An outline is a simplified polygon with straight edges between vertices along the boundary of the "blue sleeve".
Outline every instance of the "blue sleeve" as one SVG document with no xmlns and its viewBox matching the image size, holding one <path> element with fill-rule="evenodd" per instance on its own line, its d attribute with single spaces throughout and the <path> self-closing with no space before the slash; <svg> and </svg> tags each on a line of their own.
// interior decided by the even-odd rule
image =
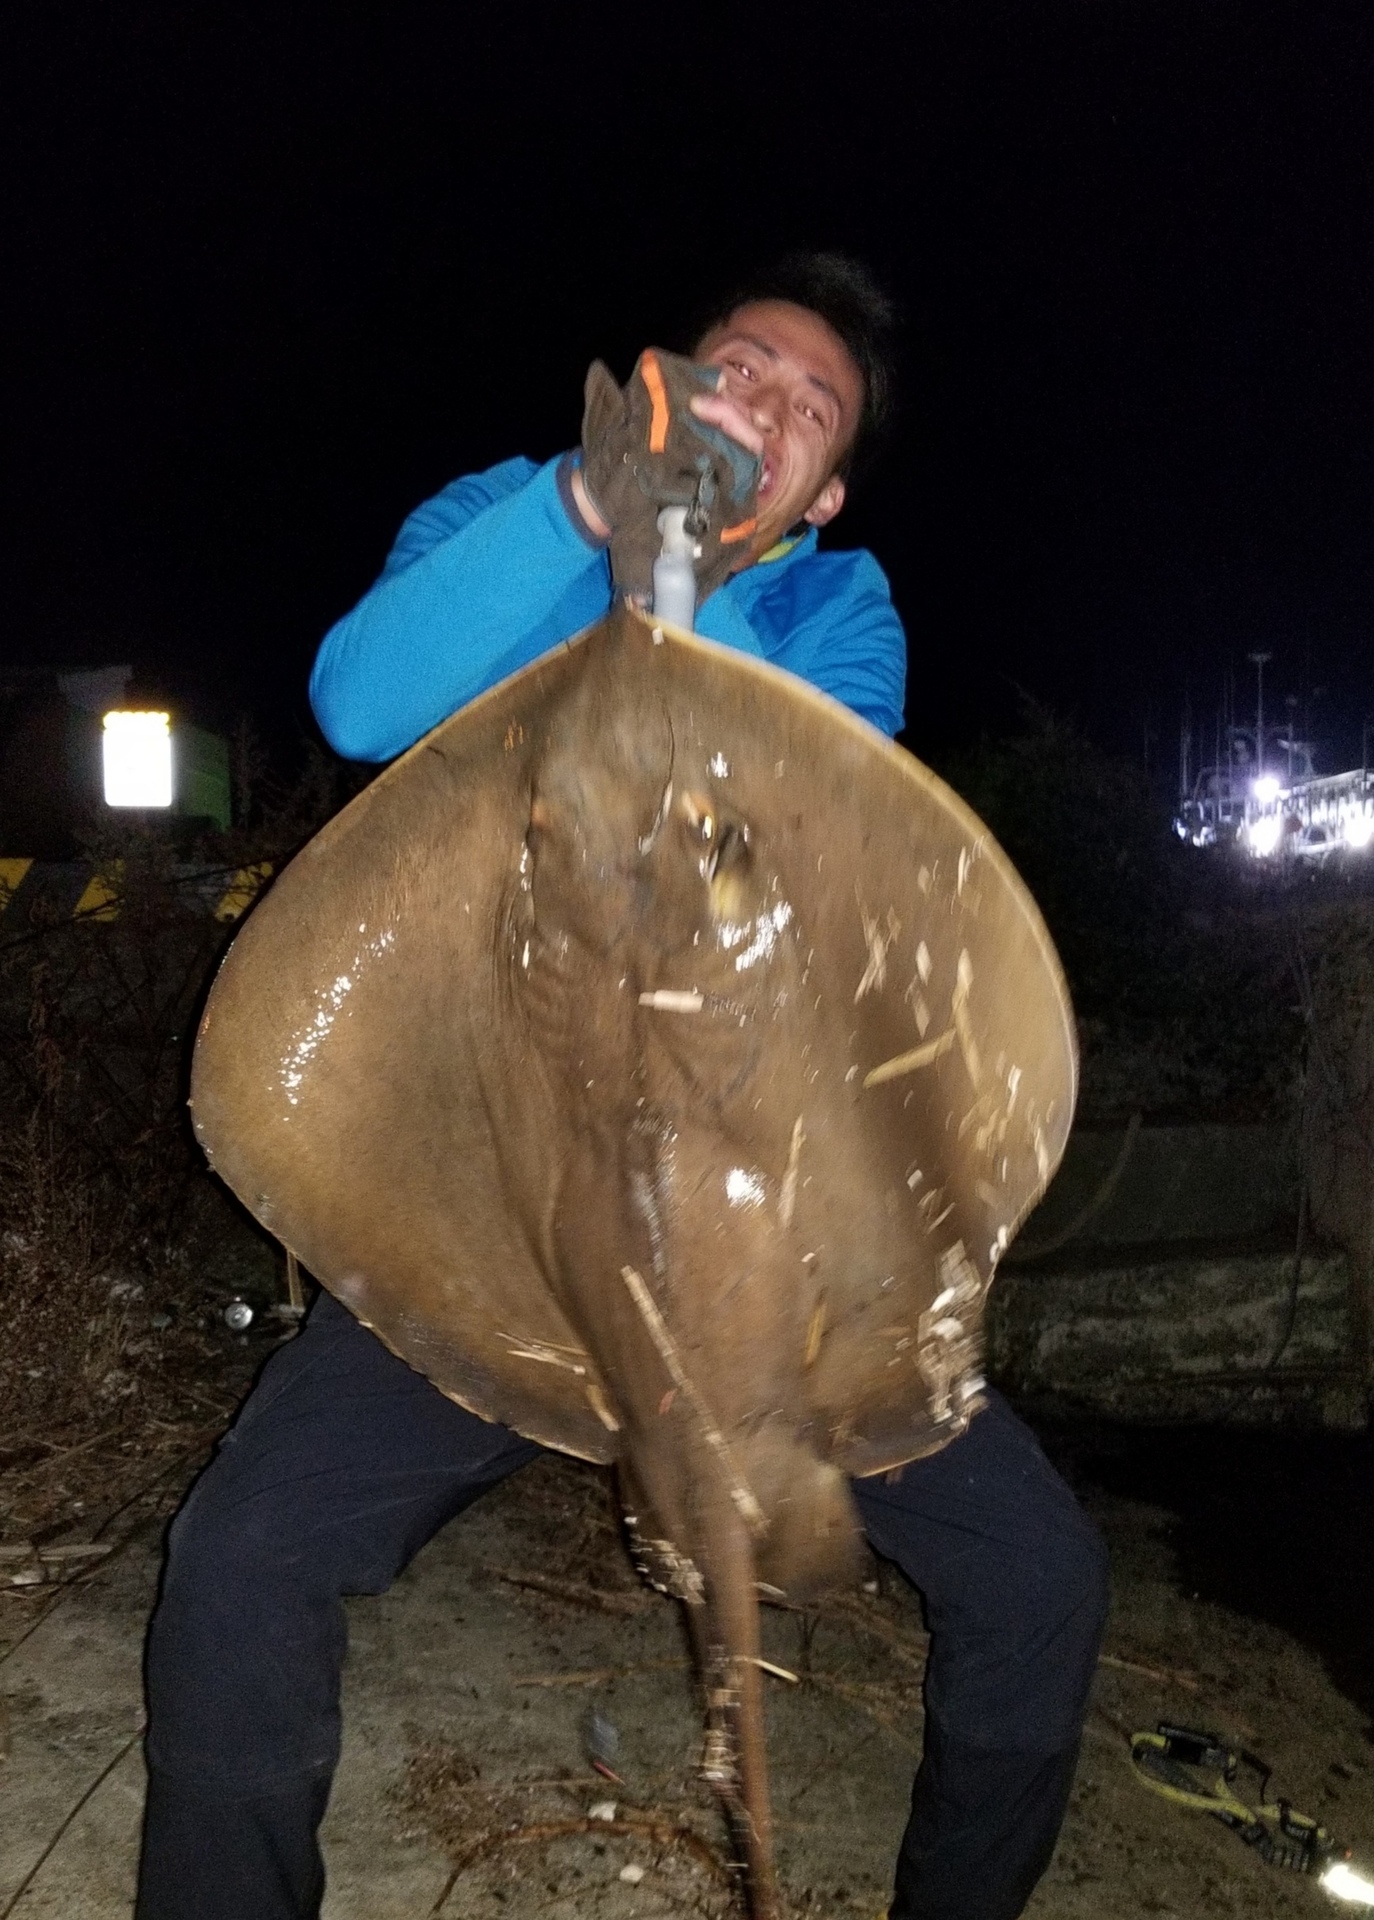
<svg viewBox="0 0 1374 1920">
<path fill-rule="evenodd" d="M 320 727 L 335 750 L 349 758 L 381 762 L 398 754 L 474 696 L 563 641 L 605 611 L 611 590 L 604 552 L 570 520 L 555 459 L 542 467 L 520 458 L 452 484 L 408 516 L 375 586 L 324 638 L 311 675 L 310 696 Z"/>
</svg>

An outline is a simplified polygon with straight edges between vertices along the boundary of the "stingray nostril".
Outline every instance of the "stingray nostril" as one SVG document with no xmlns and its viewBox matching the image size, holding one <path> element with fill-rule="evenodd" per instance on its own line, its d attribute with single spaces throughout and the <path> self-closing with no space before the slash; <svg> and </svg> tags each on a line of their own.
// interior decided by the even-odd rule
<svg viewBox="0 0 1374 1920">
<path fill-rule="evenodd" d="M 749 839 L 748 827 L 742 823 L 728 822 L 722 825 L 718 838 L 717 851 L 717 864 L 732 866 L 740 864 L 747 854 Z"/>
<path fill-rule="evenodd" d="M 729 872 L 741 866 L 748 856 L 749 835 L 747 825 L 727 821 L 722 823 L 716 836 L 715 845 L 705 864 L 706 879 L 712 882 L 721 871 Z"/>
</svg>

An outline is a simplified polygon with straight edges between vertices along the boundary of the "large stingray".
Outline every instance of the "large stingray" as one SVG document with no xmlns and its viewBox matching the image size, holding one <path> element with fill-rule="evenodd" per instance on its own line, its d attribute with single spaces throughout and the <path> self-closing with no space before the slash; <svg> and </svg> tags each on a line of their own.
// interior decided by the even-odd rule
<svg viewBox="0 0 1374 1920">
<path fill-rule="evenodd" d="M 858 1530 L 845 1476 L 887 1471 L 944 1445 L 977 1413 L 983 1299 L 1000 1256 L 1058 1164 L 1072 1114 L 1076 1060 L 1070 1011 L 1052 944 L 1031 899 L 985 828 L 931 772 L 825 696 L 759 661 L 621 611 L 456 714 L 378 778 L 290 866 L 236 940 L 209 998 L 192 1081 L 195 1128 L 214 1166 L 263 1223 L 394 1350 L 465 1407 L 575 1456 L 619 1465 L 632 1543 L 649 1576 L 690 1603 L 710 1706 L 706 1764 L 734 1812 L 757 1914 L 776 1913 L 759 1695 L 757 1595 L 802 1599 L 849 1568 Z"/>
</svg>

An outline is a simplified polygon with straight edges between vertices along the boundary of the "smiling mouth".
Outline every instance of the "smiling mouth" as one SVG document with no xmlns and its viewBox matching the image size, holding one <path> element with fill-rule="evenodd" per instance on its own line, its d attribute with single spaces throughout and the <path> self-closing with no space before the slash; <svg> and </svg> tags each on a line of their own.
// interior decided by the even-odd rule
<svg viewBox="0 0 1374 1920">
<path fill-rule="evenodd" d="M 765 456 L 763 460 L 757 490 L 757 498 L 762 499 L 771 492 L 776 475 L 774 466 L 770 457 Z"/>
</svg>

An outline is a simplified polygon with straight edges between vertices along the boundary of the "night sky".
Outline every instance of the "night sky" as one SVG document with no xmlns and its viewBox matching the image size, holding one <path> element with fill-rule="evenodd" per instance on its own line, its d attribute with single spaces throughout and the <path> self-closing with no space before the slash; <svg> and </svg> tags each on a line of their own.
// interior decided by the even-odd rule
<svg viewBox="0 0 1374 1920">
<path fill-rule="evenodd" d="M 317 638 L 371 581 L 405 512 L 452 477 L 520 451 L 543 457 L 576 439 L 585 364 L 599 353 L 623 376 L 644 343 L 680 344 L 682 316 L 751 261 L 797 243 L 839 246 L 867 258 L 908 315 L 905 421 L 886 467 L 835 523 L 835 544 L 869 544 L 888 570 L 910 634 L 909 742 L 927 752 L 1014 721 L 1020 689 L 1077 718 L 1104 745 L 1174 764 L 1184 692 L 1208 732 L 1228 664 L 1251 702 L 1250 649 L 1272 649 L 1265 704 L 1311 693 L 1323 768 L 1359 761 L 1361 724 L 1374 702 L 1374 8 L 1316 0 L 1055 0 L 731 9 L 497 5 L 220 8 L 145 4 L 29 7 L 6 27 L 0 289 L 4 434 L 0 650 L 17 664 L 129 661 L 211 725 L 247 709 L 277 742 L 309 726 L 303 686 Z"/>
</svg>

